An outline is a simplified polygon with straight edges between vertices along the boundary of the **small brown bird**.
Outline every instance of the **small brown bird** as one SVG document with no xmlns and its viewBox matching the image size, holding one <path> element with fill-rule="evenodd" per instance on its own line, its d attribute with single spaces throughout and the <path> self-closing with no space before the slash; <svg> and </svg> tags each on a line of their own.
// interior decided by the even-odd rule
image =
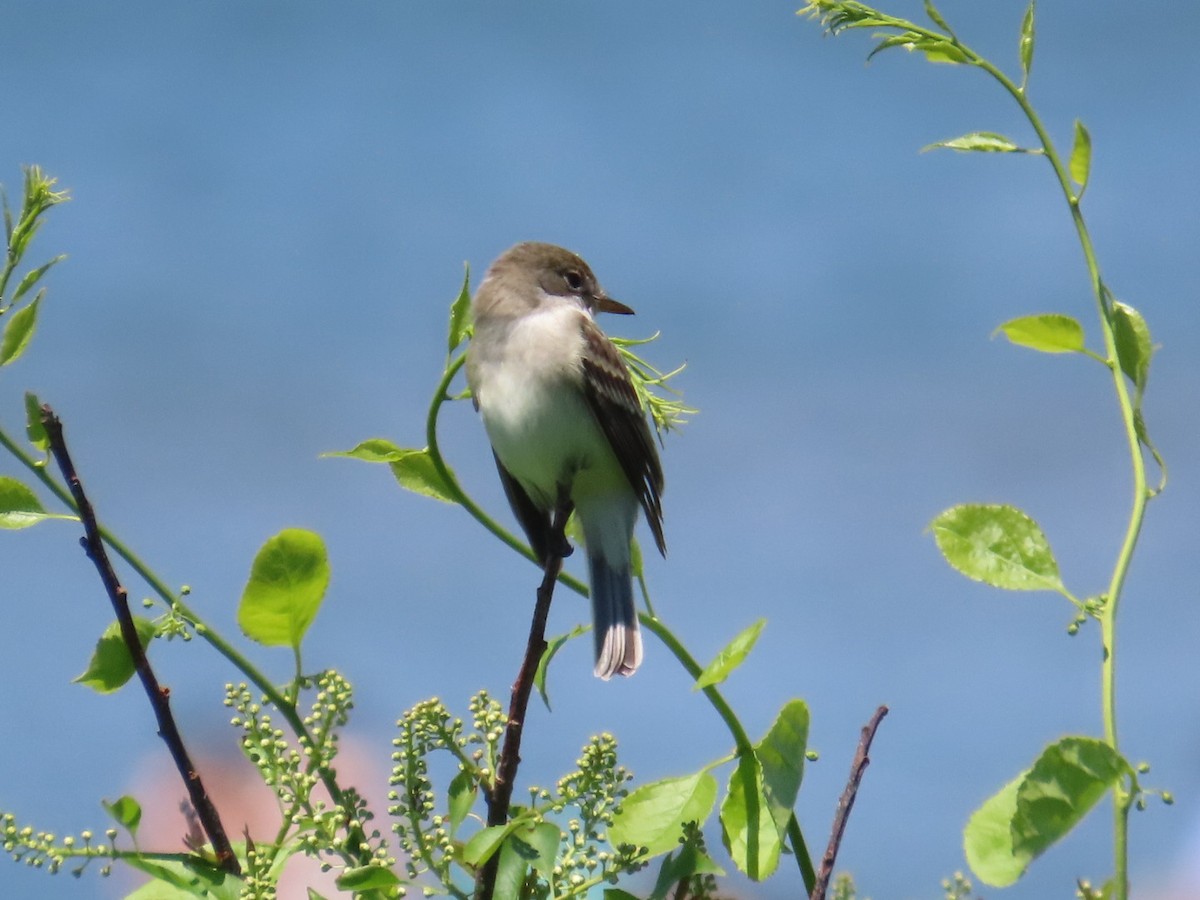
<svg viewBox="0 0 1200 900">
<path fill-rule="evenodd" d="M 594 673 L 602 679 L 634 673 L 642 661 L 643 651 L 632 588 L 630 544 L 640 504 L 661 553 L 665 554 L 660 497 L 664 487 L 663 474 L 647 419 L 618 350 L 595 323 L 595 313 L 633 314 L 633 310 L 608 296 L 585 261 L 573 252 L 551 244 L 526 241 L 507 250 L 491 266 L 473 299 L 474 333 L 467 354 L 467 377 L 476 408 L 481 413 L 508 499 L 536 554 L 544 563 L 552 549 L 551 518 L 561 496 L 572 504 L 583 533 L 589 566 L 596 658 Z"/>
</svg>

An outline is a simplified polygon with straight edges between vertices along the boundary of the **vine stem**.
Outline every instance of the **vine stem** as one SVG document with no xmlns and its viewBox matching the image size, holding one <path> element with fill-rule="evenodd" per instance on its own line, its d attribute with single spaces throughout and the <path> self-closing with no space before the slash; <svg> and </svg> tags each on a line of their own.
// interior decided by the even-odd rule
<svg viewBox="0 0 1200 900">
<path fill-rule="evenodd" d="M 1116 692 L 1116 618 L 1122 591 L 1143 524 L 1147 503 L 1151 495 L 1147 481 L 1145 459 L 1137 430 L 1134 404 L 1119 360 L 1110 304 L 1091 237 L 1081 209 L 1080 196 L 1072 188 L 1069 174 L 1037 113 L 1029 102 L 1024 90 L 1020 89 L 998 68 L 972 51 L 971 56 L 978 66 L 993 76 L 1015 100 L 1035 131 L 1067 202 L 1086 263 L 1092 290 L 1097 307 L 1106 354 L 1104 362 L 1110 372 L 1126 437 L 1132 472 L 1132 500 L 1129 518 L 1099 618 L 1103 648 L 1101 680 L 1101 703 L 1106 743 L 1119 755 Z M 1128 897 L 1128 819 L 1134 793 L 1124 784 L 1114 786 L 1113 823 L 1115 897 L 1120 900 Z"/>
</svg>

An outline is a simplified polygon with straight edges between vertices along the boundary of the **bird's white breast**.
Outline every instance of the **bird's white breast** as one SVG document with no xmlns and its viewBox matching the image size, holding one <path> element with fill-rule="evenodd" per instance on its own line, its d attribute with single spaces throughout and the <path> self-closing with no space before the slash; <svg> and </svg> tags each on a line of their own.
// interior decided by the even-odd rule
<svg viewBox="0 0 1200 900">
<path fill-rule="evenodd" d="M 592 492 L 620 483 L 624 476 L 585 399 L 581 358 L 584 348 L 580 319 L 587 314 L 572 303 L 547 304 L 524 316 L 478 322 L 467 374 L 491 444 L 504 467 L 522 484 L 535 502 L 547 509 L 555 504 L 559 483 L 571 486 L 576 503 Z M 486 339 L 479 342 L 479 328 L 503 329 L 504 334 L 483 335 Z"/>
</svg>

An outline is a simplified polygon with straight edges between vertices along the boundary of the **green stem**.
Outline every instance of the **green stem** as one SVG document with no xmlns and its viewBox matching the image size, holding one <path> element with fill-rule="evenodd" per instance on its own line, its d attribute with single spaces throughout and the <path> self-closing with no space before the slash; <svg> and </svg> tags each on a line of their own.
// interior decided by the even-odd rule
<svg viewBox="0 0 1200 900">
<path fill-rule="evenodd" d="M 1085 260 L 1100 322 L 1106 354 L 1105 362 L 1112 377 L 1132 468 L 1133 496 L 1129 518 L 1100 617 L 1103 650 L 1101 680 L 1101 700 L 1105 742 L 1119 754 L 1116 693 L 1116 617 L 1125 580 L 1141 531 L 1147 502 L 1151 495 L 1147 484 L 1145 462 L 1135 420 L 1135 407 L 1118 358 L 1111 309 L 1091 237 L 1081 210 L 1080 197 L 1073 191 L 1070 176 L 1038 115 L 1029 102 L 1024 90 L 1016 86 L 1002 71 L 960 43 L 956 42 L 974 64 L 988 72 L 1016 101 L 1036 133 L 1068 205 Z M 1125 783 L 1114 788 L 1113 823 L 1114 879 L 1116 900 L 1124 900 L 1128 895 L 1128 817 L 1134 794 Z"/>
</svg>

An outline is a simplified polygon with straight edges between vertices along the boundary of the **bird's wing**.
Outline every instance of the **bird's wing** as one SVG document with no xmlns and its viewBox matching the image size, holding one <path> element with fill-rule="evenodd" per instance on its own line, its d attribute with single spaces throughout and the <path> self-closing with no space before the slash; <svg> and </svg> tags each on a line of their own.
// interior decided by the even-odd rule
<svg viewBox="0 0 1200 900">
<path fill-rule="evenodd" d="M 512 474 L 507 470 L 493 450 L 494 457 L 502 486 L 515 516 L 523 529 L 540 564 L 545 565 L 549 551 L 551 539 L 551 511 L 540 509 Z"/>
<path fill-rule="evenodd" d="M 649 427 L 625 365 L 617 349 L 590 318 L 584 317 L 581 328 L 585 344 L 582 359 L 585 395 L 589 406 L 613 450 L 644 511 L 660 553 L 666 553 L 662 524 L 663 513 L 660 499 L 664 484 L 662 469 Z"/>
</svg>

